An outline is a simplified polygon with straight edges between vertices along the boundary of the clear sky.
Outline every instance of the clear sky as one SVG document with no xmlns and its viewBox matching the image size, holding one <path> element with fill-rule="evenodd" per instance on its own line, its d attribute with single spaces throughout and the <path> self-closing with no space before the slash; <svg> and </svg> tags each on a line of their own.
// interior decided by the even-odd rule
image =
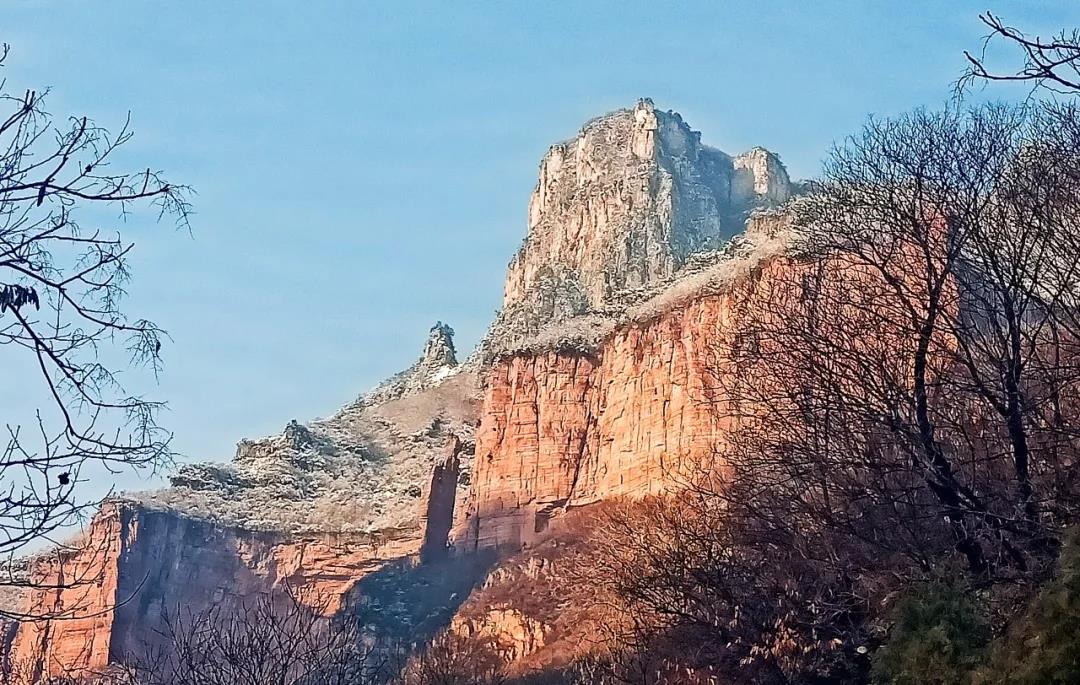
<svg viewBox="0 0 1080 685">
<path fill-rule="evenodd" d="M 238 439 L 276 433 L 290 420 L 323 417 L 416 358 L 429 327 L 438 319 L 454 325 L 464 352 L 476 344 L 499 302 L 506 263 L 524 235 L 527 201 L 540 159 L 551 143 L 571 136 L 585 120 L 648 95 L 659 107 L 677 109 L 706 142 L 733 154 L 759 144 L 779 153 L 795 177 L 813 176 L 829 143 L 855 130 L 867 116 L 942 104 L 963 66 L 962 50 L 976 48 L 983 31 L 976 14 L 989 7 L 1024 29 L 1045 32 L 1080 24 L 1080 3 L 1000 0 L 876 2 L 428 2 L 291 1 L 0 0 L 0 39 L 13 47 L 4 74 L 13 88 L 52 86 L 52 113 L 88 115 L 116 127 L 130 110 L 137 134 L 125 153 L 136 166 L 153 166 L 198 189 L 192 235 L 138 223 L 123 227 L 137 242 L 128 311 L 154 320 L 171 333 L 164 374 L 149 394 L 169 401 L 165 421 L 185 459 L 228 459 Z M 0 419 L 21 395 L 10 388 L 0 398 Z M 121 475 L 120 488 L 147 486 Z"/>
</svg>

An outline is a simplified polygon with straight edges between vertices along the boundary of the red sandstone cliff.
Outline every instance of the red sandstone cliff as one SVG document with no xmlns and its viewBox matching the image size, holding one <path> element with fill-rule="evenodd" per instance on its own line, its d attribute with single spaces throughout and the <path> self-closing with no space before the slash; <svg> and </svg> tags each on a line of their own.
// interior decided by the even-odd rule
<svg viewBox="0 0 1080 685">
<path fill-rule="evenodd" d="M 43 588 L 34 592 L 27 607 L 30 613 L 51 616 L 51 620 L 27 621 L 19 628 L 11 648 L 11 659 L 39 674 L 84 673 L 99 670 L 145 648 L 166 613 L 199 612 L 213 605 L 238 604 L 264 592 L 283 592 L 286 585 L 302 601 L 318 611 L 336 612 L 343 598 L 356 583 L 391 560 L 414 554 L 420 546 L 416 537 L 385 541 L 346 534 L 328 534 L 300 539 L 224 527 L 170 512 L 149 510 L 126 504 L 109 504 L 96 516 L 79 550 L 46 558 L 35 568 L 35 581 Z"/>
<path fill-rule="evenodd" d="M 677 465 L 710 456 L 721 424 L 711 406 L 706 359 L 715 340 L 710 333 L 729 330 L 733 312 L 726 296 L 702 298 L 659 319 L 617 331 L 593 354 L 553 351 L 518 355 L 498 362 L 487 375 L 472 494 L 470 532 L 478 546 L 518 545 L 544 530 L 546 518 L 558 509 L 622 495 L 641 495 L 662 492 Z"/>
<path fill-rule="evenodd" d="M 762 264 L 746 264 L 746 272 L 736 275 L 727 292 L 688 295 L 684 301 L 661 304 L 667 308 L 651 317 L 619 326 L 592 350 L 527 351 L 499 359 L 486 376 L 468 519 L 459 523 L 458 544 L 465 548 L 519 546 L 544 531 L 548 518 L 568 508 L 617 497 L 659 494 L 680 482 L 680 474 L 713 460 L 733 411 L 717 388 L 717 356 L 737 341 L 748 303 L 770 286 L 769 271 L 792 268 L 786 260 L 776 258 Z"/>
<path fill-rule="evenodd" d="M 184 467 L 173 487 L 149 499 L 158 508 L 112 505 L 96 518 L 83 551 L 40 562 L 35 573 L 46 586 L 74 572 L 93 582 L 36 591 L 29 603 L 42 613 L 69 610 L 73 620 L 23 623 L 15 636 L 11 653 L 47 673 L 103 667 L 139 647 L 167 611 L 179 606 L 191 611 L 288 586 L 333 612 L 369 579 L 402 584 L 400 573 L 379 574 L 422 551 L 426 561 L 441 559 L 449 532 L 459 552 L 490 548 L 518 548 L 539 538 L 566 509 L 615 497 L 662 493 L 688 468 L 712 457 L 730 412 L 715 391 L 716 346 L 736 344 L 746 303 L 772 269 L 784 269 L 781 215 L 751 216 L 753 208 L 776 205 L 791 195 L 786 173 L 776 157 L 760 148 L 734 158 L 705 146 L 681 118 L 646 101 L 588 124 L 575 140 L 555 146 L 545 159 L 529 213 L 529 236 L 509 269 L 504 308 L 482 348 L 483 404 L 477 416 L 472 365 L 459 369 L 447 328 L 438 324 L 419 363 L 330 419 L 305 426 L 291 423 L 280 437 L 242 443 L 232 464 Z M 507 658 L 522 659 L 545 642 L 545 628 L 518 608 L 503 605 L 458 623 L 478 632 L 512 626 Z M 447 455 L 441 449 L 451 434 L 464 440 Z M 750 215 L 750 232 L 728 244 Z M 475 428 L 475 459 L 469 453 Z"/>
</svg>

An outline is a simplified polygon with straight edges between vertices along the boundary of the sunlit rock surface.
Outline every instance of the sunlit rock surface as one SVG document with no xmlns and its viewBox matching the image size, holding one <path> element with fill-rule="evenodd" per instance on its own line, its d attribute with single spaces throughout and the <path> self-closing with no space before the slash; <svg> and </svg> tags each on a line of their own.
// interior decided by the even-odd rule
<svg viewBox="0 0 1080 685">
<path fill-rule="evenodd" d="M 678 113 L 659 110 L 646 98 L 630 109 L 620 110 L 588 122 L 575 138 L 552 146 L 541 163 L 538 182 L 529 202 L 528 233 L 522 246 L 510 263 L 504 288 L 503 309 L 493 329 L 492 348 L 504 352 L 514 339 L 536 333 L 548 324 L 593 312 L 603 312 L 620 302 L 620 294 L 670 281 L 694 254 L 724 248 L 729 240 L 742 232 L 747 217 L 754 210 L 779 206 L 791 196 L 791 184 L 783 165 L 775 155 L 759 147 L 735 157 L 702 144 L 700 134 L 689 127 Z"/>
<path fill-rule="evenodd" d="M 79 550 L 40 557 L 32 571 L 47 584 L 74 574 L 94 581 L 28 593 L 22 605 L 41 613 L 69 612 L 68 620 L 29 621 L 6 633 L 11 653 L 47 674 L 91 669 L 120 659 L 160 624 L 165 610 L 178 604 L 197 609 L 295 585 L 323 611 L 360 611 L 381 629 L 405 626 L 414 640 L 452 623 L 459 632 L 496 639 L 508 661 L 543 663 L 554 644 L 573 642 L 550 611 L 516 605 L 513 594 L 498 589 L 521 578 L 546 578 L 551 567 L 523 566 L 504 578 L 497 567 L 471 603 L 465 601 L 497 550 L 518 550 L 541 539 L 569 509 L 611 498 L 664 492 L 680 468 L 710 455 L 725 426 L 707 367 L 714 345 L 736 338 L 747 292 L 783 264 L 789 240 L 784 204 L 794 191 L 779 157 L 759 147 L 735 156 L 707 147 L 679 115 L 646 101 L 588 122 L 575 138 L 553 146 L 544 158 L 528 210 L 527 238 L 508 268 L 502 308 L 477 353 L 460 363 L 449 325 L 435 324 L 416 363 L 325 420 L 287 423 L 279 435 L 240 442 L 232 461 L 183 465 L 161 491 L 130 494 L 102 510 Z"/>
</svg>

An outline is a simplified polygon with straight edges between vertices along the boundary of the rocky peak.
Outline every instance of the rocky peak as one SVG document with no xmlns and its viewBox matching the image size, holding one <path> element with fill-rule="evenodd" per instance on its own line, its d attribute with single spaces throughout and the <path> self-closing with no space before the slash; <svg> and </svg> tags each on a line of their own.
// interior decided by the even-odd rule
<svg viewBox="0 0 1080 685">
<path fill-rule="evenodd" d="M 420 358 L 406 370 L 395 375 L 382 383 L 360 400 L 364 404 L 372 405 L 403 397 L 435 386 L 455 373 L 460 369 L 453 340 L 454 330 L 439 320 L 430 330 Z"/>
<path fill-rule="evenodd" d="M 733 195 L 740 198 L 748 204 L 757 207 L 774 207 L 786 202 L 792 195 L 792 186 L 785 168 L 777 155 L 761 147 L 755 147 L 750 150 L 733 158 L 733 164 L 735 172 L 733 179 Z"/>
<path fill-rule="evenodd" d="M 439 369 L 448 366 L 452 367 L 457 365 L 456 351 L 453 340 L 454 332 L 450 326 L 439 321 L 431 328 L 419 363 L 426 368 Z"/>
<path fill-rule="evenodd" d="M 776 155 L 759 146 L 735 157 L 702 144 L 700 132 L 693 130 L 677 112 L 659 110 L 650 99 L 642 99 L 632 108 L 619 110 L 589 121 L 574 138 L 552 146 L 540 164 L 538 181 L 529 203 L 527 239 L 510 263 L 504 289 L 503 309 L 493 330 L 533 334 L 550 324 L 619 306 L 625 292 L 644 289 L 671 280 L 694 254 L 718 249 L 744 230 L 747 219 L 754 210 L 778 206 L 788 200 L 793 190 L 784 166 Z"/>
<path fill-rule="evenodd" d="M 283 432 L 283 436 L 293 451 L 299 451 L 315 446 L 315 440 L 309 429 L 294 419 L 288 422 Z"/>
</svg>

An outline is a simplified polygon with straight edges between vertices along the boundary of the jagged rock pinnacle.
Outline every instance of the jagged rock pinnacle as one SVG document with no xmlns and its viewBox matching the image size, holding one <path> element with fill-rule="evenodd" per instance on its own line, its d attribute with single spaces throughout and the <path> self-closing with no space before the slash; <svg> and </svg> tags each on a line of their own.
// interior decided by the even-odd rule
<svg viewBox="0 0 1080 685">
<path fill-rule="evenodd" d="M 459 369 L 459 365 L 453 340 L 454 332 L 450 326 L 439 321 L 431 328 L 420 359 L 406 370 L 383 382 L 359 401 L 365 404 L 376 404 L 405 396 L 434 386 L 455 373 Z"/>
<path fill-rule="evenodd" d="M 445 366 L 457 366 L 456 350 L 453 341 L 454 331 L 450 326 L 439 321 L 430 329 L 429 336 L 425 345 L 423 353 L 419 363 L 423 366 L 431 368 L 439 368 Z"/>
</svg>

